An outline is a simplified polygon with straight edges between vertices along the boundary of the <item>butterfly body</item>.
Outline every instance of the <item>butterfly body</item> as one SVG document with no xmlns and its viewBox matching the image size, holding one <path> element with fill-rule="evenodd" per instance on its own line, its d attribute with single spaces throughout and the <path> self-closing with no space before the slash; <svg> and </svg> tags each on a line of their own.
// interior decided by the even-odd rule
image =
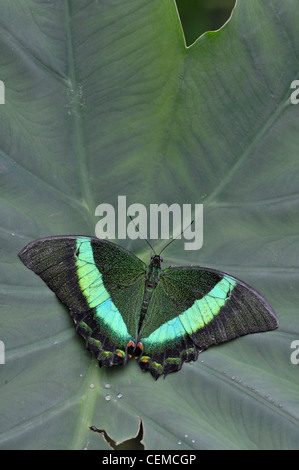
<svg viewBox="0 0 299 470">
<path fill-rule="evenodd" d="M 155 288 L 156 288 L 159 282 L 161 272 L 162 272 L 161 266 L 162 258 L 157 255 L 151 257 L 151 261 L 147 269 L 147 272 L 145 280 L 145 288 L 140 317 L 138 331 L 138 335 L 139 333 L 145 316 L 152 296 Z"/>
<path fill-rule="evenodd" d="M 278 327 L 277 317 L 267 301 L 256 291 L 241 281 L 225 273 L 207 268 L 197 267 L 170 267 L 163 270 L 161 256 L 153 255 L 148 266 L 132 253 L 109 241 L 83 236 L 61 236 L 41 239 L 28 244 L 19 254 L 25 265 L 39 275 L 69 309 L 78 333 L 85 338 L 87 349 L 94 353 L 101 366 L 125 365 L 131 356 L 135 357 L 143 370 L 149 369 L 154 378 L 179 370 L 184 362 L 196 360 L 200 352 L 212 345 L 221 343 L 246 334 L 271 330 Z"/>
</svg>

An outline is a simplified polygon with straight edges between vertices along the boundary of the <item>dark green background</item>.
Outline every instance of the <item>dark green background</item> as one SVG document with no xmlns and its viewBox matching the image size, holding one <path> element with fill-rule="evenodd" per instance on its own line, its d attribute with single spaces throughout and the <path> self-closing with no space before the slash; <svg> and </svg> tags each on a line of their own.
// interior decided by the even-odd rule
<svg viewBox="0 0 299 470">
<path fill-rule="evenodd" d="M 191 44 L 203 33 L 210 30 L 215 30 L 222 26 L 228 19 L 235 4 L 235 0 L 177 0 L 177 6 L 179 11 L 187 45 Z"/>
</svg>

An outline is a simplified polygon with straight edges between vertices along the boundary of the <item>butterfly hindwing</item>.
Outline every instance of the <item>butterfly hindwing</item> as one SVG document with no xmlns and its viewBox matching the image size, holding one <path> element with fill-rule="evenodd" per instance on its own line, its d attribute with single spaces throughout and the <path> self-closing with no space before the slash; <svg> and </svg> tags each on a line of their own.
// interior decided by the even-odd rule
<svg viewBox="0 0 299 470">
<path fill-rule="evenodd" d="M 127 347 L 130 342 L 136 338 L 140 311 L 143 297 L 145 272 L 145 264 L 134 255 L 112 243 L 108 241 L 89 237 L 68 237 L 63 236 L 41 239 L 29 244 L 20 252 L 20 256 L 25 265 L 39 275 L 55 293 L 60 300 L 70 309 L 70 313 L 76 325 L 76 331 L 86 339 L 86 347 L 94 353 L 101 365 L 125 364 L 128 358 Z"/>
<path fill-rule="evenodd" d="M 227 274 L 214 270 L 197 267 L 178 267 L 165 269 L 161 274 L 159 283 L 149 303 L 147 314 L 140 333 L 140 340 L 143 345 L 142 355 L 139 359 L 140 366 L 144 369 L 149 369 L 155 378 L 180 369 L 185 361 L 196 360 L 200 352 L 212 345 L 221 343 L 246 334 L 267 331 L 278 327 L 278 323 L 276 315 L 265 299 L 256 291 L 246 284 Z"/>
</svg>

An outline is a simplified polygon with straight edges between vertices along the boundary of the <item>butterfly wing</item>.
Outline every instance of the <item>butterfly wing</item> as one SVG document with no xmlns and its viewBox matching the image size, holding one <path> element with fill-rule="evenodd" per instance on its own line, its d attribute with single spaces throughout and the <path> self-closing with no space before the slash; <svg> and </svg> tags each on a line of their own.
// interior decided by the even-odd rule
<svg viewBox="0 0 299 470">
<path fill-rule="evenodd" d="M 177 267 L 164 270 L 161 275 L 159 283 L 151 299 L 140 333 L 140 341 L 143 346 L 142 354 L 139 358 L 139 364 L 144 369 L 149 369 L 155 378 L 180 369 L 185 361 L 196 360 L 200 352 L 212 345 L 221 343 L 243 335 L 271 330 L 278 327 L 278 320 L 273 310 L 266 300 L 255 290 L 243 282 L 227 274 L 215 270 L 197 267 Z"/>
<path fill-rule="evenodd" d="M 127 348 L 130 341 L 136 339 L 144 289 L 146 266 L 140 259 L 126 250 L 106 240 L 100 240 L 96 238 L 71 236 L 72 237 L 60 236 L 41 239 L 30 243 L 21 251 L 19 255 L 25 265 L 41 277 L 63 303 L 70 309 L 70 313 L 76 325 L 76 331 L 86 339 L 86 348 L 94 353 L 101 365 L 126 364 L 128 357 Z"/>
</svg>

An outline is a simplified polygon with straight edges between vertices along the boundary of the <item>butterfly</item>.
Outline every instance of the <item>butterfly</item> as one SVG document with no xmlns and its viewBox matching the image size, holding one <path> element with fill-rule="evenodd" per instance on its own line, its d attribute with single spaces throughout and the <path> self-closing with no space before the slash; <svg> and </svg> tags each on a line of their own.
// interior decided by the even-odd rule
<svg viewBox="0 0 299 470">
<path fill-rule="evenodd" d="M 210 346 L 225 342 L 246 334 L 269 331 L 278 327 L 277 316 L 267 301 L 254 289 L 231 275 L 212 269 L 195 266 L 169 267 L 163 270 L 161 253 L 152 255 L 148 266 L 134 254 L 107 240 L 83 236 L 55 236 L 32 241 L 18 254 L 26 266 L 40 276 L 61 301 L 68 307 L 75 324 L 77 333 L 84 337 L 87 349 L 93 353 L 101 366 L 125 365 L 132 356 L 136 358 L 142 370 L 149 370 L 155 379 L 181 369 L 184 362 L 196 361 L 199 354 Z"/>
</svg>

